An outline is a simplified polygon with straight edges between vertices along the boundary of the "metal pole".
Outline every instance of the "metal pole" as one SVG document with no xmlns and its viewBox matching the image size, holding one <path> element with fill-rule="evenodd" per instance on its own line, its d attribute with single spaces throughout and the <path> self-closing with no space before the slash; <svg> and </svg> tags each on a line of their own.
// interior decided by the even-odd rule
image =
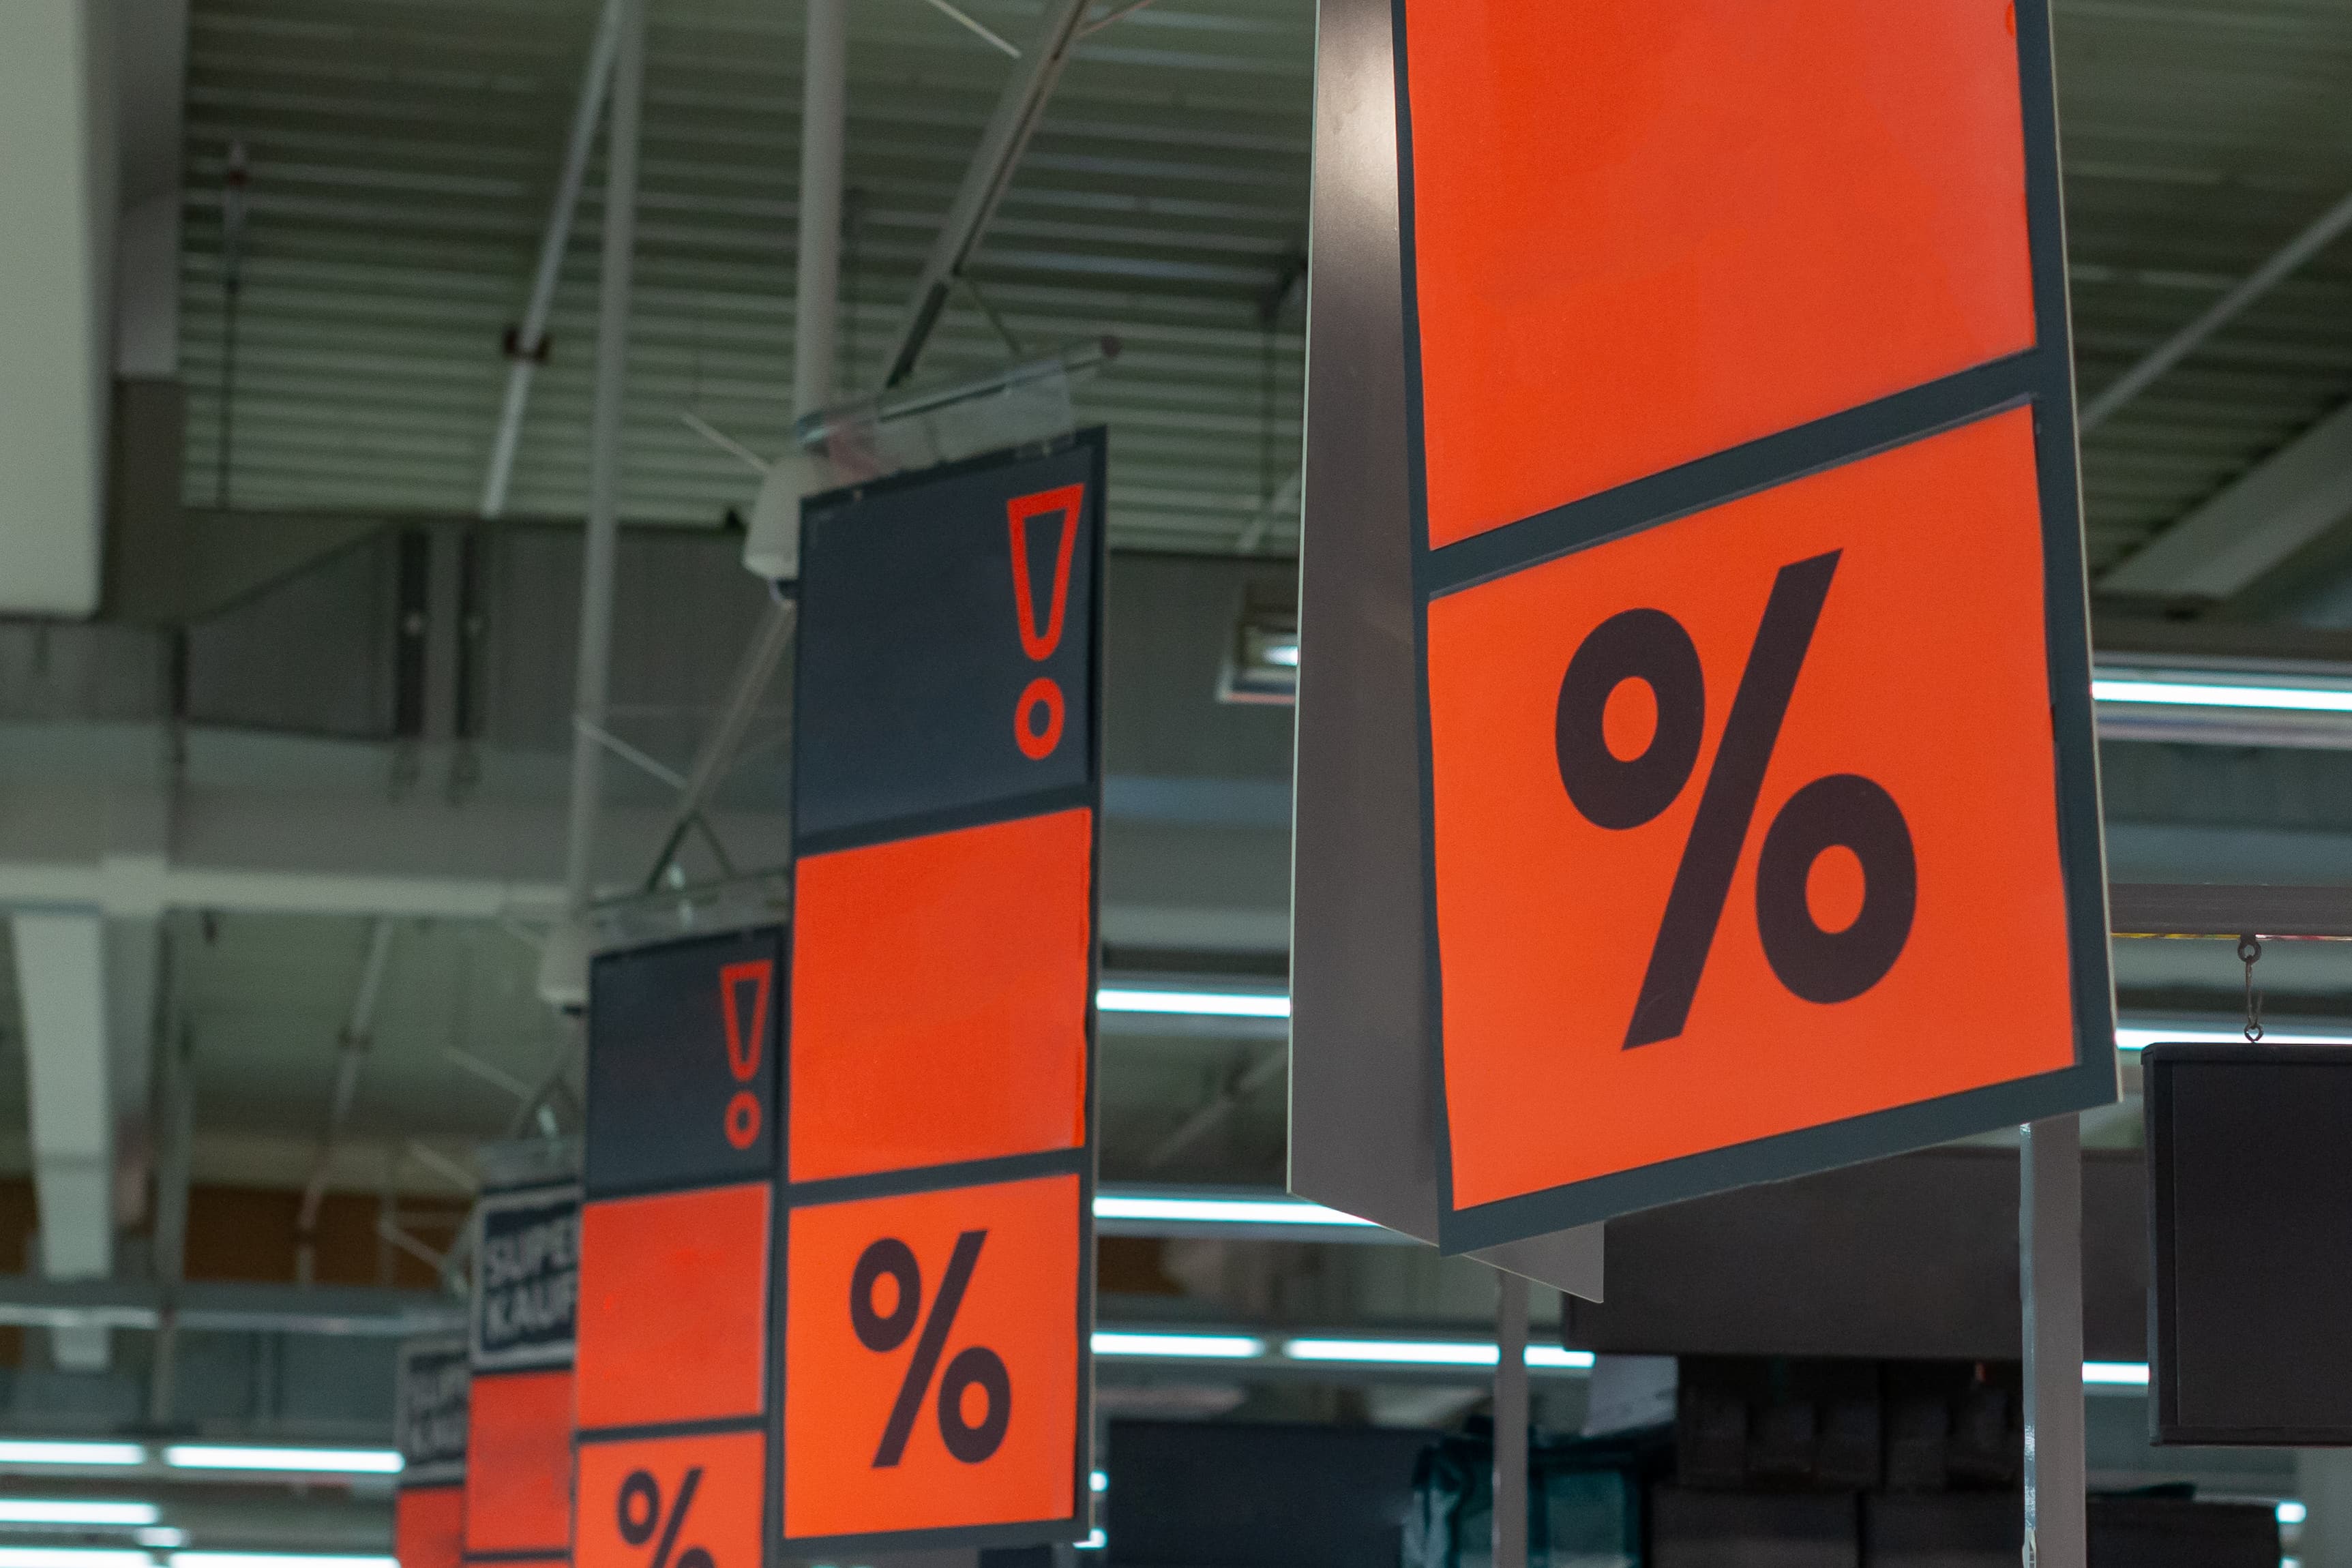
<svg viewBox="0 0 2352 1568">
<path fill-rule="evenodd" d="M 1523 1276 L 1497 1270 L 1499 1291 L 1497 1337 L 1499 1353 L 1494 1398 L 1493 1568 L 1528 1568 L 1529 1395 L 1526 1359 L 1529 1316 L 1529 1281 Z"/>
<path fill-rule="evenodd" d="M 1038 35 L 1000 98 L 908 302 L 904 319 L 883 367 L 883 386 L 898 386 L 911 375 L 921 352 L 944 308 L 953 281 L 959 277 L 990 224 L 1074 47 L 1092 0 L 1047 0 Z"/>
<path fill-rule="evenodd" d="M 2087 1549 L 2083 1354 L 2080 1136 L 2078 1120 L 2071 1114 L 2028 1124 L 2021 1130 L 2020 1215 L 2024 1408 L 2024 1568 L 2084 1568 Z"/>
<path fill-rule="evenodd" d="M 2163 342 L 2084 406 L 2077 424 L 2085 433 L 2098 426 L 2218 330 L 2352 225 L 2352 195 L 2347 195 L 2274 254 L 2207 310 Z"/>
<path fill-rule="evenodd" d="M 793 405 L 796 417 L 830 404 L 834 397 L 845 156 L 847 0 L 807 0 L 797 239 Z"/>
<path fill-rule="evenodd" d="M 593 736 L 605 726 L 618 522 L 622 428 L 627 363 L 644 65 L 644 0 L 616 0 L 619 15 L 609 129 L 595 370 L 591 436 L 590 490 L 583 553 L 582 607 L 574 711 L 571 800 L 565 876 L 566 913 L 574 922 L 583 921 L 593 892 L 594 837 L 602 794 L 602 748 Z"/>
<path fill-rule="evenodd" d="M 504 512 L 521 424 L 533 376 L 541 357 L 545 332 L 598 121 L 612 77 L 623 0 L 606 0 L 593 36 L 524 317 L 509 352 L 509 371 L 478 510 L 480 517 L 493 520 Z"/>
<path fill-rule="evenodd" d="M 340 1038 L 337 1076 L 320 1150 L 302 1197 L 296 1225 L 298 1283 L 307 1286 L 315 1283 L 317 1223 L 331 1173 L 335 1150 L 354 1098 L 359 1073 L 372 1041 L 373 1017 L 390 955 L 395 926 L 392 918 L 380 916 L 374 922 L 360 980 L 347 1021 Z"/>
<path fill-rule="evenodd" d="M 160 1427 L 171 1421 L 175 1396 L 176 1359 L 179 1342 L 178 1290 L 184 1272 L 191 1180 L 194 1092 L 189 1036 L 184 1025 L 174 1028 L 163 1045 L 160 1088 L 161 1110 L 152 1254 L 153 1274 L 160 1296 L 158 1327 L 148 1393 L 149 1424 Z"/>
</svg>

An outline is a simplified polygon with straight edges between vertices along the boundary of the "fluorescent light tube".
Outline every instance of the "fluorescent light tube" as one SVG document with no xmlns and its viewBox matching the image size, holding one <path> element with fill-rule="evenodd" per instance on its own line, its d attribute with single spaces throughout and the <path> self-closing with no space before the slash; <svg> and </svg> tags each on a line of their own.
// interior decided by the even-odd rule
<svg viewBox="0 0 2352 1568">
<path fill-rule="evenodd" d="M 154 1525 L 161 1516 L 156 1505 L 146 1502 L 0 1498 L 0 1523 L 71 1524 L 133 1526 Z"/>
<path fill-rule="evenodd" d="M 1090 1472 L 1089 1483 L 1091 1491 L 1097 1494 L 1105 1493 L 1108 1489 L 1108 1473 L 1100 1469 L 1095 1469 Z"/>
<path fill-rule="evenodd" d="M 2352 690 L 2331 686 L 2307 686 L 2179 679 L 2134 678 L 2119 676 L 2094 678 L 2091 693 L 2096 702 L 2129 705 L 2195 706 L 2252 710 L 2332 713 L 2352 713 Z"/>
<path fill-rule="evenodd" d="M 1180 1016 L 1286 1019 L 1291 1015 L 1287 995 L 1260 992 L 1226 992 L 1107 987 L 1097 990 L 1097 1006 L 1100 1011 Z"/>
<path fill-rule="evenodd" d="M 1296 668 L 1299 661 L 1299 648 L 1297 643 L 1270 643 L 1264 648 L 1262 656 L 1266 664 L 1276 665 Z"/>
<path fill-rule="evenodd" d="M 1566 1349 L 1554 1345 L 1528 1345 L 1524 1359 L 1528 1366 L 1570 1370 L 1591 1370 L 1594 1362 L 1593 1352 Z"/>
<path fill-rule="evenodd" d="M 2300 1525 L 2306 1521 L 2308 1515 L 2307 1506 L 2298 1500 L 2282 1500 L 2276 1504 L 2275 1512 L 2277 1522 L 2283 1525 Z"/>
<path fill-rule="evenodd" d="M 154 1561 L 147 1552 L 130 1549 L 39 1547 L 0 1546 L 0 1568 L 154 1568 Z"/>
<path fill-rule="evenodd" d="M 1290 1340 L 1284 1345 L 1284 1354 L 1293 1360 L 1412 1365 L 1464 1365 L 1494 1366 L 1499 1363 L 1499 1352 L 1496 1344 L 1465 1342 L 1309 1338 Z"/>
<path fill-rule="evenodd" d="M 2186 1027 L 2158 1026 L 2142 1023 L 2116 1027 L 2116 1046 L 2124 1051 L 2137 1051 L 2159 1042 L 2246 1044 L 2242 1028 Z M 2352 1035 L 2306 1032 L 2266 1027 L 2261 1044 L 2352 1043 Z"/>
<path fill-rule="evenodd" d="M 144 1463 L 147 1455 L 141 1444 L 126 1443 L 23 1440 L 0 1440 L 0 1464 L 19 1464 L 87 1466 L 136 1466 Z"/>
<path fill-rule="evenodd" d="M 1076 1544 L 1078 1550 L 1099 1550 L 1107 1547 L 1107 1532 L 1102 1529 L 1097 1527 L 1093 1529 L 1085 1540 Z"/>
<path fill-rule="evenodd" d="M 2086 1386 L 2104 1387 L 2128 1387 L 2146 1388 L 2149 1380 L 2148 1367 L 2144 1364 L 2105 1362 L 2085 1362 L 2083 1367 L 2083 1381 Z"/>
<path fill-rule="evenodd" d="M 188 1533 L 184 1530 L 165 1525 L 137 1530 L 133 1538 L 143 1547 L 171 1549 L 184 1546 Z"/>
<path fill-rule="evenodd" d="M 1097 1194 L 1093 1204 L 1097 1219 L 1250 1225 L 1328 1226 L 1337 1228 L 1377 1228 L 1372 1222 L 1303 1200 L 1277 1199 L 1235 1199 L 1108 1194 Z"/>
<path fill-rule="evenodd" d="M 1183 1359 L 1254 1359 L 1265 1354 L 1265 1343 L 1253 1336 L 1171 1333 L 1132 1333 L 1096 1331 L 1092 1337 L 1092 1352 L 1098 1356 Z"/>
<path fill-rule="evenodd" d="M 164 1463 L 174 1468 L 299 1472 L 397 1474 L 403 1469 L 402 1456 L 394 1449 L 372 1449 L 269 1448 L 226 1446 L 174 1445 L 164 1449 Z M 356 1563 L 363 1560 L 335 1558 L 317 1561 Z M 208 1568 L 234 1568 L 233 1564 L 221 1563 Z"/>
</svg>

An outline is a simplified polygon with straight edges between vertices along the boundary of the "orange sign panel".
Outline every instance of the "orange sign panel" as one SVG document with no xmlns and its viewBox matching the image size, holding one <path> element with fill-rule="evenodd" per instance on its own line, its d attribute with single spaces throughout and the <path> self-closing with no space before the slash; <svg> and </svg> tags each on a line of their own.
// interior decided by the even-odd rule
<svg viewBox="0 0 2352 1568">
<path fill-rule="evenodd" d="M 464 1492 L 462 1483 L 425 1487 L 403 1488 L 394 1503 L 394 1554 L 401 1568 L 457 1568 L 463 1549 Z"/>
<path fill-rule="evenodd" d="M 2017 20 L 2011 0 L 1416 0 L 1402 8 L 1410 106 L 1409 185 L 1431 547 L 1437 548 L 1717 451 L 2033 347 L 2036 338 Z"/>
<path fill-rule="evenodd" d="M 809 1181 L 1082 1146 L 1085 1141 L 1093 913 L 1093 812 L 1077 809 L 808 856 L 797 867 L 791 1004 L 788 1166 L 793 1181 Z"/>
<path fill-rule="evenodd" d="M 1439 598 L 1428 607 L 1428 679 L 1445 1094 L 1455 1207 L 1489 1203 L 2069 1067 L 2075 1058 L 2070 956 L 2049 706 L 2041 520 L 2032 413 L 2017 409 Z"/>
<path fill-rule="evenodd" d="M 543 1552 L 562 1556 L 571 1534 L 571 1490 L 573 1372 L 568 1368 L 476 1376 L 472 1384 L 466 1500 L 466 1550 L 469 1556 Z"/>
<path fill-rule="evenodd" d="M 579 1458 L 579 1524 L 572 1552 L 575 1568 L 757 1568 L 765 1561 L 763 1533 L 765 1434 L 757 1430 L 710 1435 L 671 1436 L 582 1443 Z"/>
<path fill-rule="evenodd" d="M 756 1416 L 763 1409 L 771 1189 L 765 1182 L 627 1198 L 590 1201 L 583 1208 L 582 1291 L 578 1310 L 578 1424 L 583 1430 Z"/>
<path fill-rule="evenodd" d="M 799 1207 L 791 1214 L 787 1245 L 784 1354 L 787 1375 L 782 1425 L 783 1532 L 786 1542 L 1072 1518 L 1079 1492 L 1083 1249 L 1080 1177 L 1068 1175 Z"/>
</svg>

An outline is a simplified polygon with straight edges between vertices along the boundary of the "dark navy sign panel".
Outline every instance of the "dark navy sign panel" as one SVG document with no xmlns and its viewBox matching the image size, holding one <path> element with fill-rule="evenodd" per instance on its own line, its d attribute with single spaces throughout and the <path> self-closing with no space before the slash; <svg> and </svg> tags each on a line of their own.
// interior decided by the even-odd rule
<svg viewBox="0 0 2352 1568">
<path fill-rule="evenodd" d="M 787 967 L 782 929 L 764 927 L 601 956 L 593 963 L 588 1022 L 587 1128 L 584 1180 L 591 1199 L 769 1178 L 776 1162 L 777 1094 Z"/>
<path fill-rule="evenodd" d="M 470 1379 L 467 1347 L 462 1338 L 405 1343 L 400 1349 L 395 1388 L 395 1439 L 404 1462 L 403 1486 L 452 1483 L 463 1479 L 467 1443 L 467 1416 Z"/>
<path fill-rule="evenodd" d="M 480 1243 L 471 1328 L 471 1364 L 476 1371 L 537 1366 L 567 1366 L 572 1360 L 578 1295 L 581 1188 L 574 1183 L 488 1196 L 479 1205 Z"/>
<path fill-rule="evenodd" d="M 1042 454 L 993 455 L 813 498 L 803 505 L 794 749 L 796 840 L 803 853 L 1018 814 L 1012 803 L 1087 788 L 1096 747 L 1094 684 L 1106 446 L 1097 429 Z"/>
</svg>

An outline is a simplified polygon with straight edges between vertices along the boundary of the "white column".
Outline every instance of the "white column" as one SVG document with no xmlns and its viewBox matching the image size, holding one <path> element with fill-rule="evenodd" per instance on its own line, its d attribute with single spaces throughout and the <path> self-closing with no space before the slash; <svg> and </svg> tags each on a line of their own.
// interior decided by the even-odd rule
<svg viewBox="0 0 2352 1568">
<path fill-rule="evenodd" d="M 42 1275 L 58 1280 L 104 1279 L 112 1272 L 114 1108 L 110 1092 L 105 918 L 92 913 L 16 915 L 12 921 L 28 1064 L 31 1137 Z M 108 1330 L 86 1326 L 51 1331 L 57 1364 L 68 1370 L 98 1371 L 108 1364 Z"/>
</svg>

